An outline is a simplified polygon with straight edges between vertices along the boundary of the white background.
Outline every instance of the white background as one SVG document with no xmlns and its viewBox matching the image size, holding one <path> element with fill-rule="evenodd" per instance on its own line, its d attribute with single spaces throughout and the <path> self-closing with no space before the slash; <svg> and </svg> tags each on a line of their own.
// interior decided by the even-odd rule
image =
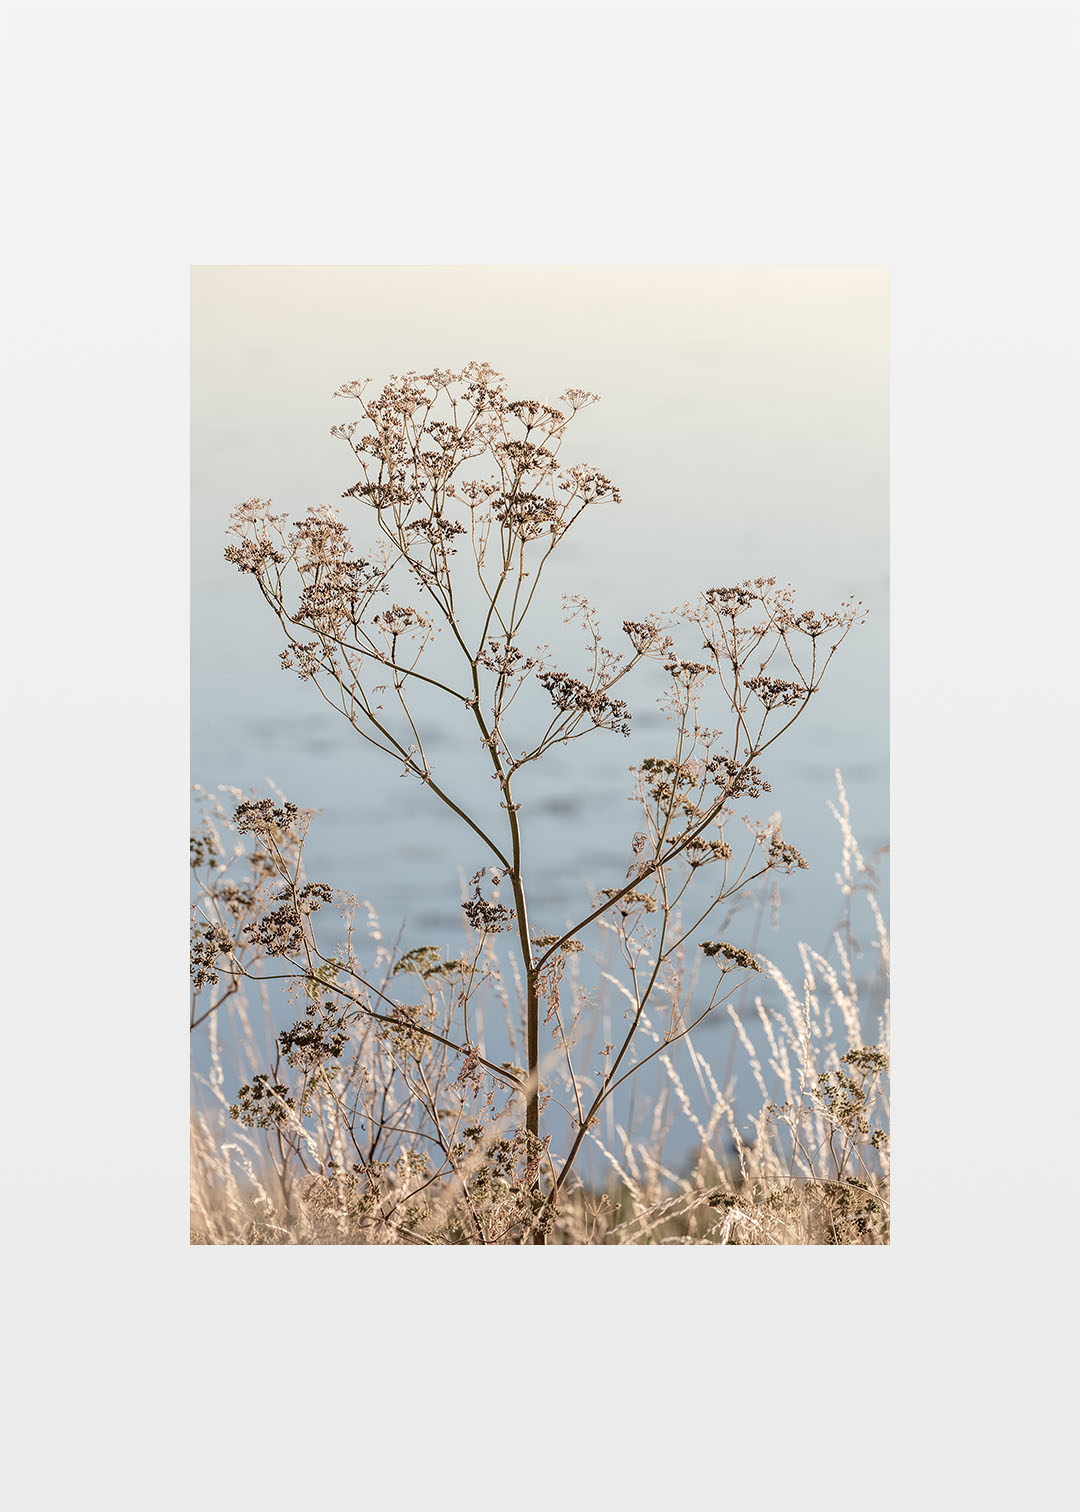
<svg viewBox="0 0 1080 1512">
<path fill-rule="evenodd" d="M 8 728 L 6 1198 L 14 1502 L 19 1508 L 365 1504 L 538 1507 L 713 1504 L 1055 1506 L 1063 1501 L 1073 1173 L 1075 760 L 1064 743 L 1073 684 L 1075 262 L 1070 134 L 1076 60 L 1071 8 L 975 5 L 602 5 L 38 5 L 11 10 L 3 62 L 8 167 L 5 373 Z M 525 263 L 888 264 L 893 286 L 893 636 L 896 1225 L 891 1249 L 448 1252 L 187 1248 L 183 1005 L 186 795 L 187 277 L 190 263 Z"/>
</svg>

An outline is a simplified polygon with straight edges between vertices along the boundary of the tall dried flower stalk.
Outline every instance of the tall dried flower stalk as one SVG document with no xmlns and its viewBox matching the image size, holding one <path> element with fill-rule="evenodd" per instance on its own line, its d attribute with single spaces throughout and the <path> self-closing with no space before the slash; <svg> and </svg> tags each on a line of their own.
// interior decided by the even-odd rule
<svg viewBox="0 0 1080 1512">
<path fill-rule="evenodd" d="M 254 840 L 244 884 L 231 883 L 219 826 L 201 830 L 193 860 L 202 877 L 192 954 L 197 994 L 218 990 L 207 1007 L 193 1006 L 192 1029 L 207 1021 L 245 979 L 283 978 L 307 999 L 304 1019 L 277 1038 L 277 1062 L 241 1090 L 233 1117 L 278 1141 L 284 1186 L 288 1148 L 314 1180 L 339 1182 L 347 1150 L 365 1176 L 364 1201 L 380 1213 L 371 1148 L 405 1118 L 426 1118 L 437 1167 L 420 1181 L 449 1178 L 470 1219 L 471 1241 L 542 1240 L 564 1195 L 582 1144 L 618 1087 L 726 1002 L 762 965 L 745 945 L 700 937 L 725 904 L 768 872 L 788 873 L 807 865 L 776 819 L 762 823 L 746 810 L 771 789 L 760 764 L 766 752 L 801 716 L 862 609 L 852 601 L 827 614 L 797 608 L 792 590 L 764 577 L 706 590 L 674 610 L 623 623 L 619 649 L 604 642 L 595 609 L 581 596 L 565 600 L 566 618 L 584 632 L 584 662 L 571 671 L 555 666 L 549 648 L 527 646 L 522 635 L 552 553 L 588 508 L 618 508 L 620 490 L 597 468 L 560 459 L 569 426 L 598 396 L 571 388 L 555 404 L 508 398 L 503 378 L 485 363 L 392 378 L 377 395 L 359 381 L 338 390 L 360 413 L 331 432 L 345 442 L 361 476 L 342 493 L 343 510 L 319 504 L 293 523 L 256 497 L 233 511 L 226 557 L 255 581 L 286 637 L 280 663 L 313 686 L 361 738 L 454 814 L 485 855 L 461 908 L 469 947 L 455 962 L 421 950 L 365 968 L 353 947 L 355 907 L 343 902 L 347 941 L 328 953 L 319 945 L 314 916 L 335 899 L 329 885 L 305 881 L 300 856 L 309 818 L 289 803 L 239 794 L 231 826 Z M 538 932 L 531 915 L 518 774 L 554 751 L 600 731 L 628 738 L 634 725 L 626 698 L 629 676 L 644 663 L 660 675 L 671 737 L 665 754 L 644 756 L 632 769 L 641 814 L 627 874 L 581 905 L 573 926 Z M 609 931 L 618 946 L 629 1027 L 603 1049 L 600 1073 L 583 1070 L 576 1053 L 586 1041 L 587 994 L 559 995 L 568 965 L 591 928 Z M 495 784 L 493 802 L 481 806 L 452 791 L 437 771 L 424 738 L 439 702 L 461 715 Z M 524 1008 L 524 1067 L 485 1058 L 477 994 L 507 991 L 494 939 L 513 937 Z M 374 1055 L 361 1080 L 385 1083 L 382 1118 L 364 1098 L 366 1145 L 340 1096 L 342 1059 L 360 1043 Z M 573 1131 L 566 1151 L 553 1151 L 541 1123 L 553 1086 L 540 1057 L 543 1025 L 551 1026 Z M 505 1138 L 482 1140 L 462 1111 L 478 1095 Z M 359 556 L 350 529 L 357 519 L 373 528 L 377 545 Z M 702 1000 L 695 993 L 701 969 L 713 976 Z M 498 1181 L 515 1196 L 492 1207 Z M 665 1022 L 658 1038 L 650 1015 L 662 1010 Z M 499 1176 L 491 1175 L 493 1144 L 499 1143 Z M 459 1112 L 447 1119 L 447 1089 Z"/>
</svg>

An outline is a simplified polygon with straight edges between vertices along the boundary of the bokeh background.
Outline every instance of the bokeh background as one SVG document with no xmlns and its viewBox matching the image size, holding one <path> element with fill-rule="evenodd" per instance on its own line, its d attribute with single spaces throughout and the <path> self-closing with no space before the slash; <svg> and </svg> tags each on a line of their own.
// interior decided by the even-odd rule
<svg viewBox="0 0 1080 1512">
<path fill-rule="evenodd" d="M 269 777 L 295 802 L 321 811 L 307 848 L 308 874 L 372 901 L 390 938 L 460 950 L 460 879 L 487 860 L 438 801 L 361 743 L 308 686 L 279 668 L 280 631 L 253 584 L 221 558 L 229 512 L 255 494 L 293 516 L 315 503 L 335 503 L 356 478 L 355 460 L 329 427 L 353 417 L 354 404 L 331 395 L 346 380 L 487 361 L 506 375 L 512 396 L 554 400 L 568 385 L 594 390 L 602 398 L 571 426 L 560 460 L 593 462 L 620 486 L 622 505 L 594 506 L 559 548 L 531 629 L 543 641 L 557 638 L 563 591 L 587 594 L 616 646 L 622 621 L 673 606 L 707 587 L 763 574 L 794 584 L 801 607 L 830 608 L 854 594 L 869 612 L 841 649 L 816 702 L 768 755 L 773 794 L 757 806 L 761 818 L 776 808 L 811 868 L 782 881 L 778 923 L 766 919 L 756 945 L 797 979 L 799 939 L 823 949 L 837 920 L 839 835 L 828 807 L 841 769 L 861 846 L 883 878 L 888 829 L 888 610 L 889 295 L 887 270 L 861 267 L 197 267 L 192 273 L 192 781 L 265 789 Z M 660 713 L 635 699 L 632 680 L 626 692 L 636 716 L 631 740 L 600 731 L 530 771 L 523 814 L 536 928 L 560 928 L 589 911 L 591 889 L 622 882 L 635 823 L 627 765 L 667 749 Z M 479 763 L 472 731 L 445 719 L 429 744 L 441 774 L 467 786 Z M 374 536 L 359 505 L 346 506 L 358 551 Z M 732 1036 L 731 1022 L 722 1014 L 695 1034 L 706 1045 Z"/>
</svg>

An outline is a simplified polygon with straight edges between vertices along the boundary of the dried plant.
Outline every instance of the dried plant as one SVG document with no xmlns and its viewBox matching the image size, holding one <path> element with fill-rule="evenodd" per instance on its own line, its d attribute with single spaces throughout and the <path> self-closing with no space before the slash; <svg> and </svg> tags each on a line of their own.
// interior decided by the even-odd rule
<svg viewBox="0 0 1080 1512">
<path fill-rule="evenodd" d="M 832 658 L 863 611 L 854 601 L 826 614 L 797 608 L 792 590 L 764 577 L 706 591 L 674 610 L 623 623 L 620 650 L 604 643 L 595 610 L 582 596 L 564 599 L 565 619 L 583 633 L 584 657 L 570 672 L 522 634 L 551 554 L 587 508 L 618 506 L 619 490 L 596 468 L 559 460 L 568 426 L 597 396 L 569 389 L 556 405 L 507 398 L 504 380 L 486 364 L 393 378 L 376 397 L 360 382 L 338 390 L 360 413 L 332 432 L 346 443 L 362 476 L 342 493 L 348 515 L 368 520 L 379 543 L 360 557 L 345 517 L 326 505 L 291 523 L 258 498 L 234 511 L 226 557 L 255 581 L 286 637 L 280 663 L 314 688 L 361 737 L 454 814 L 482 860 L 460 902 L 464 948 L 450 960 L 436 947 L 389 948 L 374 924 L 360 937 L 355 900 L 305 876 L 302 853 L 312 815 L 285 800 L 235 792 L 232 815 L 211 799 L 193 841 L 193 1026 L 210 1034 L 214 1098 L 273 1155 L 271 1192 L 247 1135 L 232 1149 L 246 1178 L 227 1162 L 231 1206 L 250 1204 L 250 1238 L 361 1242 L 598 1242 L 626 1228 L 588 1219 L 590 1196 L 574 1170 L 621 1087 L 649 1064 L 671 1067 L 670 1049 L 693 1030 L 771 968 L 743 942 L 701 937 L 730 926 L 732 904 L 763 878 L 807 866 L 775 816 L 755 818 L 752 806 L 771 790 L 760 762 L 817 693 Z M 640 814 L 625 875 L 580 903 L 574 923 L 538 930 L 530 912 L 520 773 L 550 754 L 598 731 L 630 738 L 629 676 L 658 677 L 670 734 L 665 755 L 644 755 L 632 769 Z M 785 1099 L 765 1112 L 811 1207 L 832 1213 L 807 1144 L 828 1126 L 836 1182 L 845 1190 L 870 1131 L 868 1110 L 882 1067 L 859 1036 L 810 1083 L 805 1044 L 797 1090 L 787 1049 Z M 228 1100 L 218 1037 L 219 1009 L 244 1007 L 255 983 L 271 1016 L 270 983 L 297 1003 L 297 1022 L 273 1036 L 272 1054 Z M 439 702 L 457 710 L 496 786 L 487 805 L 450 790 L 430 758 L 424 735 Z M 596 938 L 612 949 L 591 952 L 627 1004 L 625 1027 L 590 1060 L 600 1021 L 596 991 L 582 983 L 576 961 Z M 489 1058 L 486 1014 L 501 1004 L 511 1058 Z M 740 1151 L 741 1187 L 767 1177 Z M 204 1123 L 198 1161 L 222 1161 Z M 198 1231 L 224 1243 L 207 1211 Z M 565 1144 L 552 1149 L 552 1113 Z M 737 1224 L 725 1207 L 726 1237 Z"/>
</svg>

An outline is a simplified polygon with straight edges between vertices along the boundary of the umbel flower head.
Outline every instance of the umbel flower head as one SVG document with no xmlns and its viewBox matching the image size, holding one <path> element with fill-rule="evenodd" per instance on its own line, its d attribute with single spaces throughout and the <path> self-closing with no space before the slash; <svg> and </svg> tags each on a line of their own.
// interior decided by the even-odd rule
<svg viewBox="0 0 1080 1512">
<path fill-rule="evenodd" d="M 727 942 L 703 941 L 700 947 L 708 958 L 720 957 L 733 964 L 756 972 L 762 970 L 753 955 L 744 949 Z"/>
</svg>

